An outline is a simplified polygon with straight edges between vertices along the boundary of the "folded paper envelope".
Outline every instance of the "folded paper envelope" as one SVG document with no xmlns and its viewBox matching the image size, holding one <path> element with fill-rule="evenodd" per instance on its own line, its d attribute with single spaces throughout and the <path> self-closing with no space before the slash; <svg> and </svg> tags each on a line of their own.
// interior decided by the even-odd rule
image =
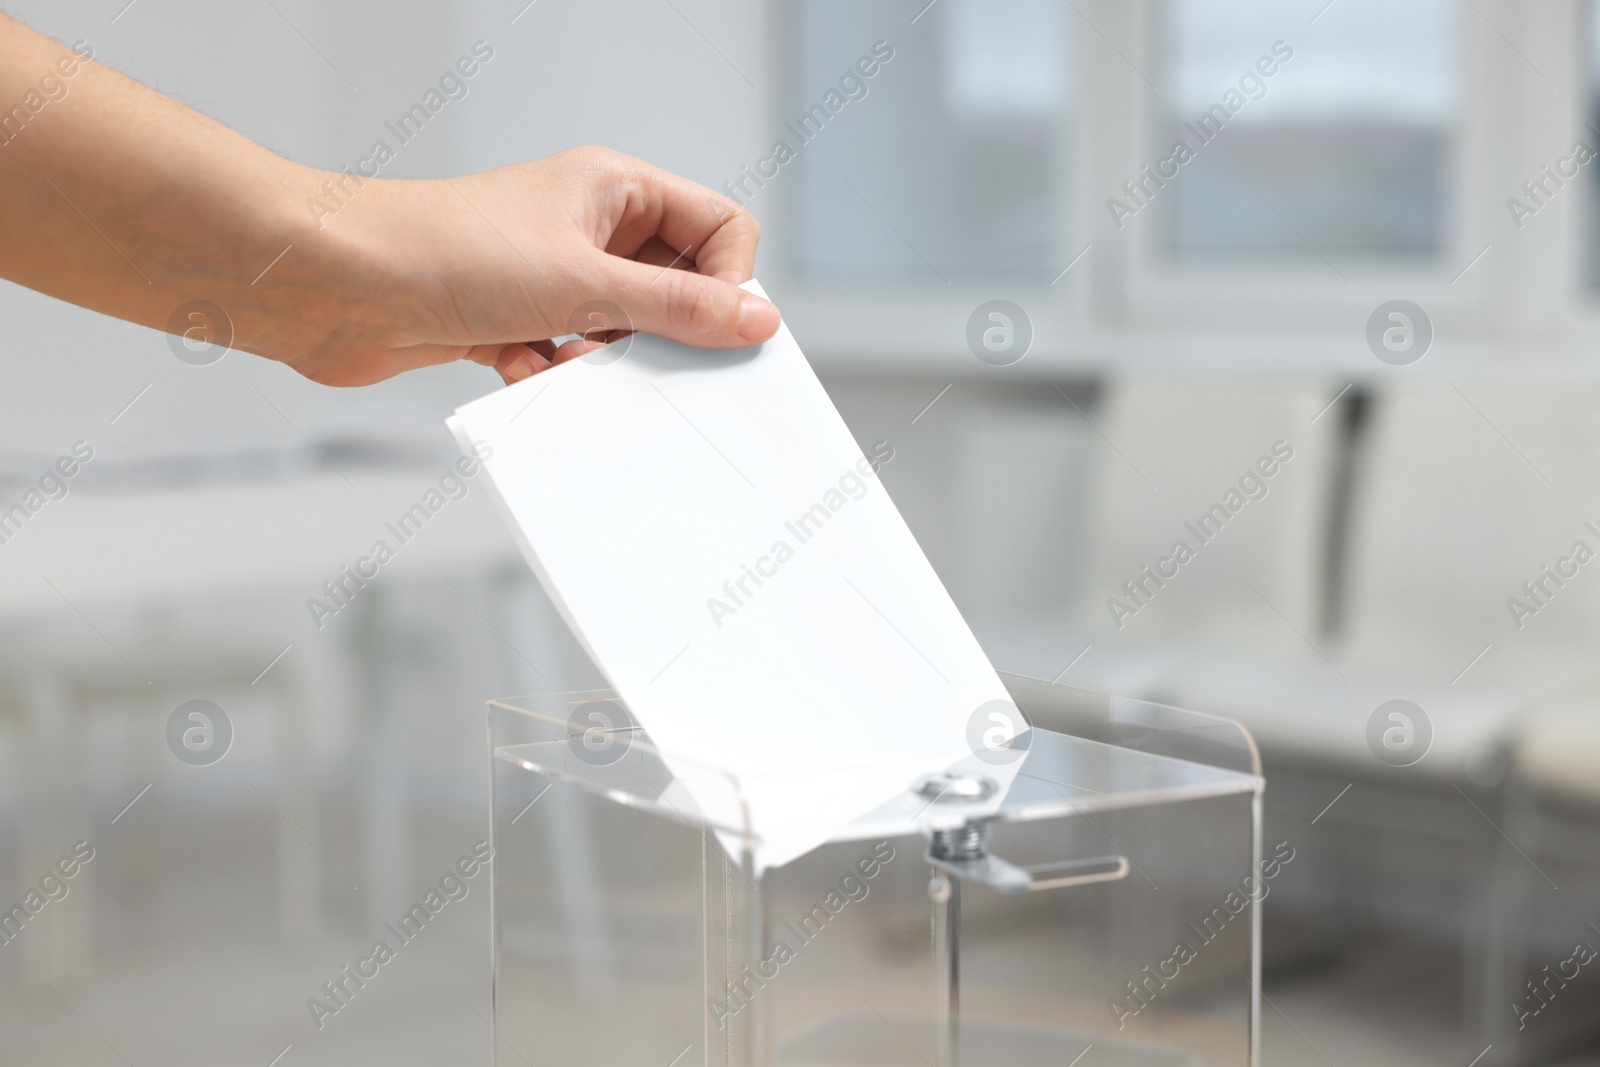
<svg viewBox="0 0 1600 1067">
<path fill-rule="evenodd" d="M 547 593 L 711 826 L 743 828 L 756 869 L 785 864 L 926 775 L 961 763 L 1007 786 L 1022 754 L 1002 746 L 1020 727 L 1006 691 L 877 477 L 894 455 L 894 441 L 873 442 L 863 454 L 785 326 L 766 344 L 736 351 L 696 349 L 649 335 L 635 335 L 593 357 L 571 361 L 461 407 L 448 423 L 464 449 L 479 449 L 492 492 Z M 737 784 L 710 783 L 707 767 Z"/>
</svg>

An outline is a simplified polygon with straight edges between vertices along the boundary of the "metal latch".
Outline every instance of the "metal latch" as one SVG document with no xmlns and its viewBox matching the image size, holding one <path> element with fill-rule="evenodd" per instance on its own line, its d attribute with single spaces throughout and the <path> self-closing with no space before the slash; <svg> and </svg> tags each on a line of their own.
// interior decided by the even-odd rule
<svg viewBox="0 0 1600 1067">
<path fill-rule="evenodd" d="M 995 856 L 989 851 L 990 823 L 988 818 L 970 819 L 959 827 L 933 830 L 924 858 L 931 866 L 961 879 L 981 884 L 1008 895 L 1121 880 L 1127 876 L 1131 867 L 1126 857 L 1117 854 L 1022 867 Z M 997 787 L 992 780 L 979 776 L 935 775 L 918 784 L 917 791 L 933 803 L 972 802 L 989 798 Z"/>
</svg>

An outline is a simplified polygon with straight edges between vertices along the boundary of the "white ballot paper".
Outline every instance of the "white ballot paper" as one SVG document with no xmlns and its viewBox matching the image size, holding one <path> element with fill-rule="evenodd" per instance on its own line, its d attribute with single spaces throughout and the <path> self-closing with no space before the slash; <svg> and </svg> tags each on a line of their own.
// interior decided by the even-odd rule
<svg viewBox="0 0 1600 1067">
<path fill-rule="evenodd" d="M 877 477 L 876 468 L 892 461 L 894 441 L 859 448 L 785 325 L 770 342 L 742 350 L 700 350 L 656 337 L 634 334 L 619 359 L 603 349 L 466 404 L 448 423 L 464 449 L 486 443 L 484 467 L 496 498 L 545 590 L 675 774 L 688 799 L 713 826 L 748 828 L 757 869 L 784 864 L 927 775 L 959 764 L 995 780 L 1003 796 L 1023 753 L 995 749 L 1018 730 L 994 709 L 1015 706 Z"/>
</svg>

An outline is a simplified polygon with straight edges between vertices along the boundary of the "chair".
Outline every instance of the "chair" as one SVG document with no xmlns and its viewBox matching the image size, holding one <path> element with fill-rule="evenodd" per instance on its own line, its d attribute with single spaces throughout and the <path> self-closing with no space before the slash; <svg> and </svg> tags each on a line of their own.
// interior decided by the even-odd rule
<svg viewBox="0 0 1600 1067">
<path fill-rule="evenodd" d="M 1331 477 L 1339 443 L 1339 409 L 1328 408 L 1336 390 L 1293 382 L 1273 383 L 1191 372 L 1121 374 L 1106 383 L 1099 404 L 1081 410 L 1089 456 L 1083 540 L 1086 558 L 1073 603 L 1014 614 L 1002 634 L 988 643 L 1003 666 L 1081 685 L 1148 698 L 1201 700 L 1186 682 L 1202 664 L 1217 659 L 1300 661 L 1312 655 L 1303 636 L 1317 635 L 1322 607 L 1322 563 Z"/>
<path fill-rule="evenodd" d="M 1353 517 L 1346 652 L 1352 659 L 1448 682 L 1460 677 L 1507 683 L 1537 695 L 1561 693 L 1592 686 L 1598 672 L 1587 652 L 1600 630 L 1600 567 L 1569 565 L 1576 573 L 1564 579 L 1543 569 L 1557 567 L 1579 539 L 1600 553 L 1600 537 L 1585 524 L 1600 519 L 1600 392 L 1587 384 L 1516 385 L 1433 381 L 1387 390 L 1378 405 L 1363 458 Z"/>
<path fill-rule="evenodd" d="M 1600 947 L 1592 903 L 1600 886 L 1600 866 L 1592 860 L 1600 845 L 1600 717 L 1592 705 L 1545 712 L 1524 729 L 1515 749 L 1502 817 L 1504 835 L 1496 852 L 1483 959 L 1475 1012 L 1481 1042 L 1495 1045 L 1495 1065 L 1535 1064 L 1580 1047 L 1593 1048 L 1600 1036 L 1596 1021 L 1600 990 L 1595 961 L 1574 953 L 1577 945 Z"/>
<path fill-rule="evenodd" d="M 1600 536 L 1591 528 L 1600 502 L 1600 390 L 1589 384 L 1423 380 L 1391 388 L 1380 398 L 1362 459 L 1354 513 L 1343 655 L 1356 671 L 1389 674 L 1393 696 L 1410 696 L 1423 706 L 1448 750 L 1416 768 L 1437 778 L 1439 791 L 1460 789 L 1480 811 L 1456 801 L 1461 818 L 1479 823 L 1481 839 L 1462 851 L 1452 878 L 1475 886 L 1459 919 L 1468 966 L 1468 1013 L 1478 1046 L 1495 1045 L 1484 1064 L 1526 1063 L 1549 1055 L 1572 1030 L 1547 1022 L 1533 1043 L 1515 1027 L 1511 1004 L 1552 939 L 1583 936 L 1576 913 L 1555 908 L 1569 893 L 1547 898 L 1544 873 L 1554 869 L 1553 839 L 1595 841 L 1599 812 L 1592 768 L 1600 761 L 1600 731 L 1592 724 L 1600 675 L 1592 651 L 1600 637 L 1600 575 L 1576 543 L 1600 554 Z M 1556 882 L 1581 881 L 1582 862 L 1562 874 Z M 1563 1005 L 1582 1002 L 1574 991 Z"/>
<path fill-rule="evenodd" d="M 1334 390 L 1300 383 L 1266 383 L 1223 376 L 1175 373 L 1125 378 L 1112 382 L 1093 420 L 1102 444 L 1091 485 L 1092 528 L 1085 602 L 1096 630 L 1140 642 L 1183 641 L 1258 653 L 1302 648 L 1300 633 L 1314 634 L 1320 625 L 1321 557 L 1329 503 L 1328 484 L 1338 442 L 1338 410 L 1329 408 Z M 1174 550 L 1182 541 L 1193 554 L 1186 563 Z"/>
</svg>

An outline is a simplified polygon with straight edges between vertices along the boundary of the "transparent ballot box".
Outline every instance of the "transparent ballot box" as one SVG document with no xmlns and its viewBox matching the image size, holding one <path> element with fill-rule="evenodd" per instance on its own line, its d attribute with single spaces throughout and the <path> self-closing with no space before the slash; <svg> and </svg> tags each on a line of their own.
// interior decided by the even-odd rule
<svg viewBox="0 0 1600 1067">
<path fill-rule="evenodd" d="M 1253 741 L 1228 720 L 1015 676 L 1002 676 L 1032 728 L 1010 742 L 1018 771 L 995 808 L 999 780 L 980 774 L 928 776 L 793 862 L 757 873 L 751 830 L 726 816 L 737 804 L 695 804 L 690 796 L 737 798 L 745 782 L 659 753 L 613 694 L 597 691 L 494 700 L 489 708 L 493 801 L 493 1036 L 496 1067 L 1000 1067 L 1163 1067 L 1182 1064 L 1251 1065 L 1258 1063 L 1260 911 L 1274 877 L 1294 856 L 1290 842 L 1264 847 L 1260 837 L 1262 778 Z"/>
</svg>

